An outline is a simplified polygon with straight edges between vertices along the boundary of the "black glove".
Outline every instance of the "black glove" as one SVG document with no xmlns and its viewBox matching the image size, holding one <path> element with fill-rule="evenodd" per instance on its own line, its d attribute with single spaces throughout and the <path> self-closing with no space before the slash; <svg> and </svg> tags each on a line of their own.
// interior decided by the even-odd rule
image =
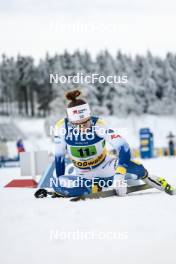
<svg viewBox="0 0 176 264">
<path fill-rule="evenodd" d="M 47 190 L 43 189 L 40 189 L 36 191 L 34 195 L 36 198 L 42 198 L 47 197 Z"/>
</svg>

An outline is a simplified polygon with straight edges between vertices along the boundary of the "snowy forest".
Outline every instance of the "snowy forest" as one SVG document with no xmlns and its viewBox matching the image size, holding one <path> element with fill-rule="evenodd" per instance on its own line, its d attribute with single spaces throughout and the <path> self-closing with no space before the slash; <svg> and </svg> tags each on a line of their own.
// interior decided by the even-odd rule
<svg viewBox="0 0 176 264">
<path fill-rule="evenodd" d="M 160 115 L 170 115 L 176 113 L 176 55 L 172 53 L 168 53 L 164 58 L 153 56 L 149 51 L 145 56 L 140 55 L 132 56 L 124 54 L 120 51 L 113 57 L 108 51 L 104 51 L 98 54 L 94 60 L 88 52 L 82 52 L 77 51 L 71 54 L 66 51 L 63 54 L 51 56 L 47 53 L 45 58 L 36 63 L 33 57 L 19 55 L 15 58 L 2 55 L 0 62 L 0 115 L 19 115 L 32 117 L 45 116 L 58 112 L 63 113 L 65 106 L 65 99 L 64 95 L 65 91 L 75 88 L 80 88 L 95 112 L 100 114 L 124 116 L 132 113 L 137 115 L 145 113 Z M 91 74 L 97 73 L 105 76 L 112 75 L 127 75 L 128 79 L 128 84 L 118 84 L 101 83 L 87 84 L 57 84 L 49 82 L 49 73 L 55 73 L 67 76 L 78 73 Z"/>
</svg>

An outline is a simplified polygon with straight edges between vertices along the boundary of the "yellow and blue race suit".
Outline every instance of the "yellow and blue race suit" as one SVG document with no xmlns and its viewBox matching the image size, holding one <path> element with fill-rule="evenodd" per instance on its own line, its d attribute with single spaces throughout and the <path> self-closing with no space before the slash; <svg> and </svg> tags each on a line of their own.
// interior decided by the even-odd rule
<svg viewBox="0 0 176 264">
<path fill-rule="evenodd" d="M 116 173 L 123 174 L 135 174 L 139 179 L 145 176 L 146 172 L 144 166 L 131 160 L 131 152 L 128 143 L 114 130 L 106 127 L 105 122 L 100 118 L 92 116 L 91 119 L 91 128 L 85 133 L 82 132 L 76 133 L 71 123 L 65 118 L 58 121 L 55 128 L 55 159 L 56 175 L 59 180 L 57 186 L 53 185 L 54 190 L 62 195 L 71 196 L 78 196 L 92 192 L 92 186 L 90 183 L 90 187 L 85 186 L 85 180 L 90 182 L 94 181 L 94 185 L 102 179 L 105 183 L 104 187 L 106 187 L 106 183 L 113 182 L 113 178 Z M 65 157 L 66 153 L 72 162 L 76 172 L 76 175 L 65 175 Z M 79 183 L 77 187 L 72 185 L 68 187 L 63 186 L 59 183 L 63 180 L 71 182 L 75 180 L 76 178 Z M 107 151 L 107 144 L 110 144 L 116 151 L 118 157 L 111 157 Z"/>
</svg>

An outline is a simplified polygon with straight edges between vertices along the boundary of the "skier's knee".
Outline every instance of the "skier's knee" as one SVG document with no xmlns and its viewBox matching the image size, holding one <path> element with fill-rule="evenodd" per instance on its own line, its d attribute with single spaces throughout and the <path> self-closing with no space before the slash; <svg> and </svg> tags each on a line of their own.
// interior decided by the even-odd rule
<svg viewBox="0 0 176 264">
<path fill-rule="evenodd" d="M 141 164 L 135 161 L 132 161 L 133 165 L 134 174 L 136 174 L 137 175 L 139 179 L 143 179 L 143 178 L 147 177 L 148 173 L 145 167 Z"/>
<path fill-rule="evenodd" d="M 148 172 L 142 164 L 138 175 L 138 176 L 140 179 L 144 179 L 148 176 Z"/>
</svg>

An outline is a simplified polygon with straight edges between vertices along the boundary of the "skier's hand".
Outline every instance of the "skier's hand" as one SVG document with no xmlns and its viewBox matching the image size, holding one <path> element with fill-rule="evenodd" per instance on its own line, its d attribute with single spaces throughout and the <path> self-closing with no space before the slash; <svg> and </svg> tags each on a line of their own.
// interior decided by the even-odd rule
<svg viewBox="0 0 176 264">
<path fill-rule="evenodd" d="M 126 171 L 126 169 L 124 167 L 120 166 L 119 165 L 116 169 L 114 178 L 113 185 L 115 189 L 118 196 L 125 196 L 127 193 L 127 183 L 125 179 Z"/>
<path fill-rule="evenodd" d="M 127 172 L 125 167 L 120 165 L 118 165 L 115 171 L 115 174 L 120 174 L 125 175 L 126 173 Z"/>
<path fill-rule="evenodd" d="M 39 189 L 35 192 L 34 196 L 37 198 L 42 198 L 47 197 L 47 191 L 44 189 Z"/>
</svg>

